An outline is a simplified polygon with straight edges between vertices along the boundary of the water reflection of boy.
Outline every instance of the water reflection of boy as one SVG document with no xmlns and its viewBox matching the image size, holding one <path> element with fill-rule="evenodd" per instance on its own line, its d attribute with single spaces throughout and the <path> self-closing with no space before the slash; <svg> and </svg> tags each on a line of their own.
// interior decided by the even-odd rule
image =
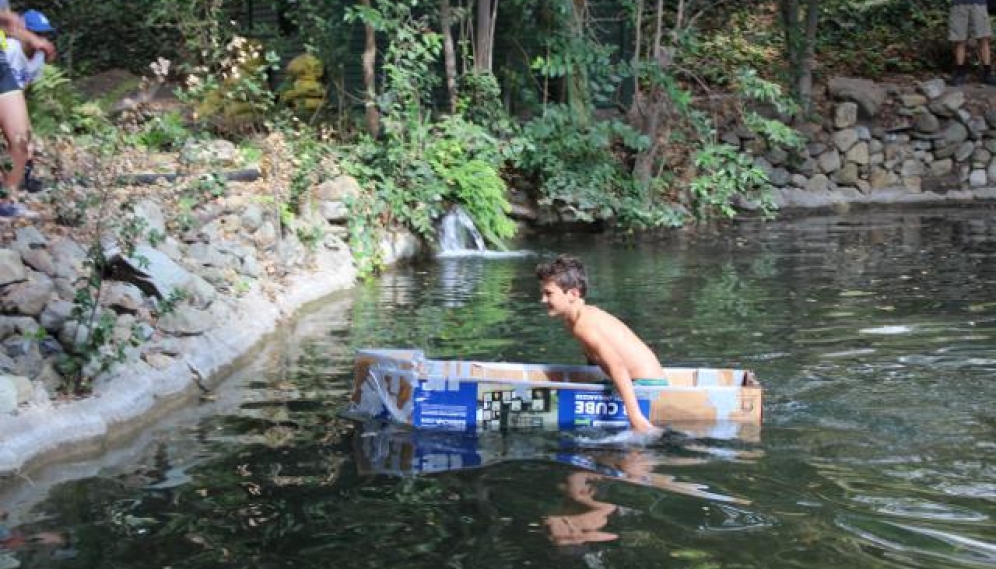
<svg viewBox="0 0 996 569">
<path fill-rule="evenodd" d="M 565 493 L 574 502 L 585 507 L 585 512 L 547 516 L 543 521 L 549 530 L 551 539 L 558 545 L 575 545 L 591 542 L 610 541 L 618 538 L 618 534 L 602 531 L 612 513 L 625 511 L 620 505 L 599 501 L 594 498 L 598 482 L 615 480 L 659 489 L 678 494 L 720 502 L 747 505 L 749 501 L 734 497 L 710 492 L 706 485 L 679 481 L 674 476 L 655 472 L 656 461 L 646 452 L 636 449 L 621 452 L 600 452 L 585 456 L 574 456 L 569 459 L 570 464 L 582 465 L 595 471 L 577 471 L 569 475 L 564 486 Z"/>
<path fill-rule="evenodd" d="M 577 504 L 587 509 L 579 513 L 548 516 L 543 520 L 549 531 L 551 540 L 558 545 L 578 545 L 587 543 L 612 541 L 618 539 L 618 534 L 602 531 L 607 524 L 609 516 L 618 509 L 617 505 L 600 501 L 595 499 L 596 483 L 606 477 L 602 475 L 590 472 L 574 472 L 567 476 L 564 486 L 565 493 Z"/>
</svg>

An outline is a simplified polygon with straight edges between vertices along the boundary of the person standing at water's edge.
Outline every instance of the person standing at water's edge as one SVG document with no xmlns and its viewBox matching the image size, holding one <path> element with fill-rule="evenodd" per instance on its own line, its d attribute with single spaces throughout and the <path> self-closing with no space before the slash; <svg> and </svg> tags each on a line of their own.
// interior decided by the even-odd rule
<svg viewBox="0 0 996 569">
<path fill-rule="evenodd" d="M 0 200 L 0 219 L 8 219 L 20 217 L 29 217 L 35 214 L 17 202 L 17 194 L 24 176 L 26 167 L 32 155 L 30 121 L 24 95 L 5 54 L 5 46 L 8 35 L 18 40 L 29 51 L 39 51 L 43 53 L 46 61 L 52 61 L 55 56 L 55 48 L 51 42 L 27 30 L 23 21 L 19 15 L 9 10 L 8 0 L 0 0 L 0 127 L 6 140 L 11 164 L 10 171 L 1 176 L 0 187 L 5 188 L 6 197 Z"/>
<path fill-rule="evenodd" d="M 955 68 L 951 78 L 951 84 L 956 86 L 961 85 L 965 82 L 969 74 L 966 62 L 966 42 L 970 39 L 976 40 L 980 65 L 982 66 L 981 77 L 982 82 L 992 85 L 996 85 L 996 76 L 993 72 L 991 62 L 990 43 L 992 32 L 990 17 L 987 6 L 987 0 L 952 0 L 949 15 L 949 39 L 953 44 Z"/>
<path fill-rule="evenodd" d="M 586 302 L 587 286 L 587 276 L 582 263 L 574 257 L 562 255 L 549 262 L 541 264 L 535 270 L 541 286 L 541 301 L 546 307 L 549 316 L 562 319 L 567 328 L 580 343 L 590 362 L 598 365 L 612 380 L 625 406 L 625 410 L 634 431 L 645 432 L 655 429 L 639 408 L 633 384 L 634 379 L 663 378 L 663 369 L 656 355 L 629 327 L 616 317 Z"/>
</svg>

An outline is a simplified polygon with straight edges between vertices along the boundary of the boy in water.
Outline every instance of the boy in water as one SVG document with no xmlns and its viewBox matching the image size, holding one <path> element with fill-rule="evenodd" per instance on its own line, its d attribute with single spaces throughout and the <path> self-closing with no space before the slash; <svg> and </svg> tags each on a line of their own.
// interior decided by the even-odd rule
<svg viewBox="0 0 996 569">
<path fill-rule="evenodd" d="M 612 380 L 624 404 L 625 410 L 633 430 L 639 432 L 649 432 L 655 428 L 640 410 L 633 386 L 633 380 L 661 378 L 664 374 L 661 364 L 652 350 L 625 324 L 614 316 L 592 305 L 586 305 L 587 279 L 583 264 L 574 257 L 562 255 L 552 261 L 538 265 L 536 272 L 541 288 L 541 301 L 546 307 L 549 316 L 562 319 L 567 328 L 580 343 L 590 362 L 598 365 Z"/>
</svg>

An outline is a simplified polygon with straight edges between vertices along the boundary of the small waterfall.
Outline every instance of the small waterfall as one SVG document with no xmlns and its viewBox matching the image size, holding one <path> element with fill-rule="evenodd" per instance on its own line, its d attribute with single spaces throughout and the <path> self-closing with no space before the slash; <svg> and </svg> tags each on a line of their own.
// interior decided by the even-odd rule
<svg viewBox="0 0 996 569">
<path fill-rule="evenodd" d="M 440 254 L 448 255 L 471 252 L 485 252 L 487 249 L 484 238 L 474 224 L 473 220 L 461 206 L 454 206 L 442 219 L 438 228 L 438 242 Z"/>
</svg>

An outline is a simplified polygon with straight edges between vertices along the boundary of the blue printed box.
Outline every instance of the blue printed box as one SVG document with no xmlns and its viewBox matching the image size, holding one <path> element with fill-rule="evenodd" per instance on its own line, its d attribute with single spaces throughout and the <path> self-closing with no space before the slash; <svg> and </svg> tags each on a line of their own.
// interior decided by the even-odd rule
<svg viewBox="0 0 996 569">
<path fill-rule="evenodd" d="M 416 427 L 455 430 L 494 430 L 527 428 L 626 427 L 628 421 L 623 405 L 604 374 L 595 366 L 482 362 L 427 359 L 420 350 L 359 350 L 356 360 L 351 414 L 360 417 L 379 417 Z M 705 368 L 665 368 L 665 378 L 636 382 L 635 389 L 641 410 L 657 425 L 680 421 L 704 421 L 761 424 L 763 390 L 749 371 Z"/>
</svg>

